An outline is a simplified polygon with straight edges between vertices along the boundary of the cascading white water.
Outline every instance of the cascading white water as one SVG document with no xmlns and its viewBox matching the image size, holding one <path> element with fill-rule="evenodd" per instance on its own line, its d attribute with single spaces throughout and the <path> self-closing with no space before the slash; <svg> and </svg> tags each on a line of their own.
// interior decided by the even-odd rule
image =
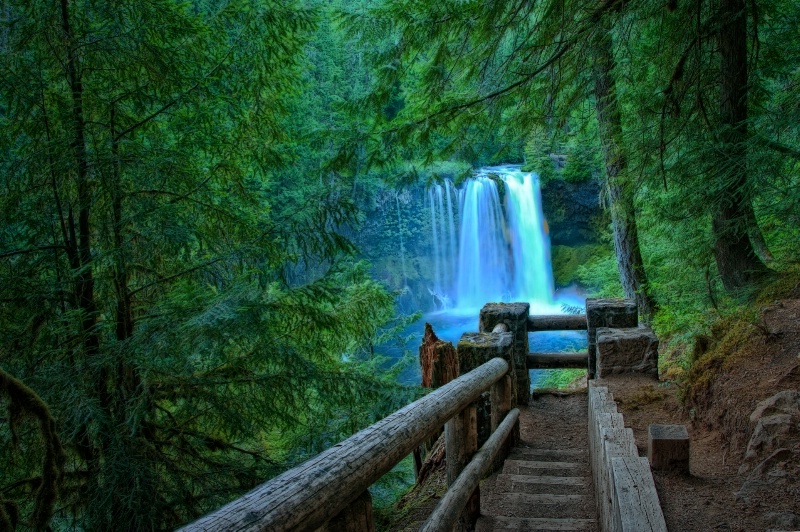
<svg viewBox="0 0 800 532">
<path fill-rule="evenodd" d="M 431 187 L 428 194 L 434 247 L 435 286 L 432 292 L 439 308 L 447 309 L 447 302 L 452 302 L 457 312 L 474 313 L 487 302 L 508 301 L 528 301 L 534 309 L 550 309 L 554 307 L 549 245 L 542 208 L 538 180 L 534 174 L 520 171 L 519 166 L 484 167 L 458 191 L 458 213 L 454 213 L 450 198 L 456 191 L 449 182 Z"/>
<path fill-rule="evenodd" d="M 452 259 L 455 255 L 457 247 L 457 240 L 453 207 L 453 197 L 457 192 L 450 181 L 446 180 L 443 185 L 433 185 L 428 192 L 428 204 L 431 214 L 431 225 L 434 254 L 434 285 L 430 292 L 434 300 L 435 306 L 445 309 L 451 307 L 453 298 L 452 287 L 454 276 L 454 263 Z"/>
</svg>

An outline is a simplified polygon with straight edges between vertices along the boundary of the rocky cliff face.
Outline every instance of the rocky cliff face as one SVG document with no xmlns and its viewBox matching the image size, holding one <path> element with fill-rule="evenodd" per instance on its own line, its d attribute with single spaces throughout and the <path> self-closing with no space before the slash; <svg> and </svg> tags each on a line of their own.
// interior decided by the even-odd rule
<svg viewBox="0 0 800 532">
<path fill-rule="evenodd" d="M 597 225 L 602 213 L 602 209 L 599 202 L 600 188 L 600 182 L 594 179 L 577 183 L 560 180 L 551 180 L 542 186 L 542 194 L 543 210 L 549 226 L 551 244 L 563 246 L 578 246 L 598 242 Z"/>
</svg>

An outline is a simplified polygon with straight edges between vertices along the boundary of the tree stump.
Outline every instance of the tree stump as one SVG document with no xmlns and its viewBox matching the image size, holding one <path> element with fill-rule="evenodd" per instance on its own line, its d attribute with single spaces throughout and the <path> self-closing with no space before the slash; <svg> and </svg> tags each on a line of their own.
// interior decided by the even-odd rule
<svg viewBox="0 0 800 532">
<path fill-rule="evenodd" d="M 430 324 L 426 323 L 422 343 L 419 349 L 419 355 L 422 377 L 422 388 L 438 388 L 459 377 L 459 359 L 456 349 L 451 342 L 444 341 L 438 338 Z M 436 440 L 443 431 L 440 430 L 413 452 L 414 467 L 418 483 L 424 482 L 427 475 L 425 471 L 427 462 L 436 458 L 431 456 Z"/>
<path fill-rule="evenodd" d="M 419 352 L 422 375 L 422 387 L 429 388 L 436 388 L 448 383 L 459 376 L 459 361 L 456 349 L 451 342 L 442 341 L 437 337 L 430 324 L 426 322 L 423 340 Z"/>
</svg>

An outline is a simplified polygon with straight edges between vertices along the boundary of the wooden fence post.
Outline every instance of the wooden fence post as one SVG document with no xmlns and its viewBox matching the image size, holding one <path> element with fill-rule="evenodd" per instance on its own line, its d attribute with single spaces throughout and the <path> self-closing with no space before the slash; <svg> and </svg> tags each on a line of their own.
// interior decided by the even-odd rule
<svg viewBox="0 0 800 532">
<path fill-rule="evenodd" d="M 315 531 L 317 532 L 375 532 L 375 528 L 372 509 L 372 499 L 368 490 L 362 493 L 357 499 L 327 523 Z"/>
<path fill-rule="evenodd" d="M 474 402 L 446 423 L 445 430 L 447 477 L 448 486 L 452 485 L 469 462 L 478 448 L 477 413 Z M 478 518 L 480 510 L 480 497 L 479 488 L 476 488 L 464 509 L 461 519 L 463 523 L 474 523 Z"/>
<path fill-rule="evenodd" d="M 495 357 L 500 357 L 507 361 L 511 367 L 513 363 L 513 338 L 512 333 L 464 333 L 457 345 L 457 351 L 459 363 L 462 373 L 469 372 Z M 484 392 L 476 402 L 477 414 L 477 422 L 478 448 L 486 442 L 493 431 L 492 418 L 493 407 L 491 403 L 491 392 Z"/>
<path fill-rule="evenodd" d="M 491 433 L 494 433 L 512 408 L 512 399 L 513 381 L 511 376 L 507 375 L 493 385 L 490 391 L 491 417 Z M 519 423 L 517 422 L 509 437 L 505 440 L 492 466 L 492 471 L 498 471 L 502 469 L 503 463 L 506 458 L 519 439 Z"/>
<path fill-rule="evenodd" d="M 518 404 L 528 405 L 530 395 L 530 380 L 527 365 L 527 358 L 529 350 L 528 339 L 528 320 L 530 307 L 529 303 L 488 303 L 480 310 L 479 332 L 484 333 L 492 332 L 498 323 L 505 323 L 512 336 L 512 351 L 513 355 L 510 361 L 513 368 L 514 388 L 514 407 Z"/>
</svg>

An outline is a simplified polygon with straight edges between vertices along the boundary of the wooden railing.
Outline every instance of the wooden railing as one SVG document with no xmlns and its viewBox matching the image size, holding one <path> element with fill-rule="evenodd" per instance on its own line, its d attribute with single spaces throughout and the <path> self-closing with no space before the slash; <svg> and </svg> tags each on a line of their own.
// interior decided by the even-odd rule
<svg viewBox="0 0 800 532">
<path fill-rule="evenodd" d="M 585 314 L 569 314 L 565 315 L 541 315 L 529 316 L 527 320 L 527 327 L 529 332 L 542 331 L 577 330 L 587 330 L 588 326 L 587 319 Z"/>
<path fill-rule="evenodd" d="M 478 516 L 464 516 L 465 508 L 478 487 L 480 481 L 490 470 L 496 458 L 500 453 L 504 444 L 513 431 L 519 420 L 519 409 L 511 410 L 497 429 L 477 453 L 448 490 L 419 532 L 451 532 L 460 519 L 471 521 Z"/>
<path fill-rule="evenodd" d="M 588 351 L 574 353 L 568 352 L 533 352 L 528 354 L 526 358 L 526 365 L 528 369 L 588 368 L 589 355 Z M 527 332 L 568 330 L 572 331 L 589 330 L 586 314 L 575 314 L 573 315 L 547 315 L 529 316 L 527 320 Z"/>
<path fill-rule="evenodd" d="M 445 425 L 445 438 L 448 491 L 424 526 L 425 531 L 450 531 L 459 519 L 468 528 L 474 525 L 479 509 L 478 483 L 514 442 L 512 436 L 518 429 L 518 410 L 513 406 L 528 403 L 529 391 L 528 367 L 587 367 L 587 353 L 528 353 L 528 331 L 586 330 L 591 355 L 597 327 L 627 326 L 636 320 L 635 303 L 587 299 L 587 315 L 530 316 L 528 303 L 488 304 L 480 311 L 480 333 L 465 333 L 458 345 L 459 365 L 465 374 L 298 466 L 259 486 L 240 498 L 186 526 L 181 530 L 272 531 L 299 530 L 365 532 L 374 530 L 371 499 L 368 488 Z M 593 359 L 588 357 L 589 375 L 593 378 Z"/>
<path fill-rule="evenodd" d="M 516 423 L 518 414 L 516 410 L 505 420 L 511 406 L 511 387 L 506 377 L 510 364 L 501 358 L 494 358 L 298 466 L 259 486 L 240 498 L 184 527 L 184 531 L 217 530 L 275 530 L 315 530 L 326 525 L 327 530 L 372 530 L 371 503 L 367 489 L 446 423 L 445 434 L 448 471 L 451 486 L 439 512 L 446 514 L 448 521 L 457 518 L 473 493 L 478 481 L 493 461 Z M 492 400 L 492 428 L 497 430 L 476 455 L 477 444 L 474 401 L 484 392 L 491 389 Z M 431 522 L 427 530 L 444 530 L 435 522 Z"/>
</svg>

